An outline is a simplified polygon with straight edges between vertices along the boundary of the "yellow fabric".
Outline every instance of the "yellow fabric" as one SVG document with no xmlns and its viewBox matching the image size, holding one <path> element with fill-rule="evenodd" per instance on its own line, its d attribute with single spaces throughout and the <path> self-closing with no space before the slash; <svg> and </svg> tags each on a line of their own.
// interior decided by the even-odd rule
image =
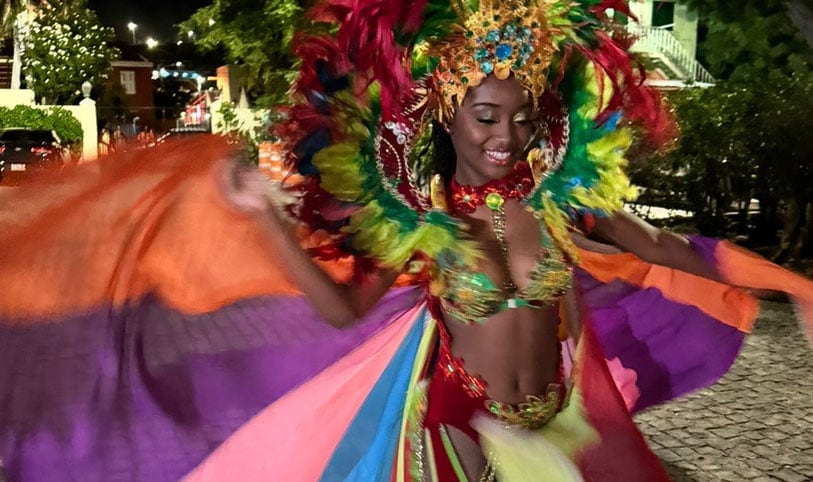
<svg viewBox="0 0 813 482">
<path fill-rule="evenodd" d="M 582 400 L 577 389 L 571 393 L 569 404 L 548 424 L 538 431 L 530 431 L 508 427 L 496 420 L 486 416 L 478 417 L 471 424 L 479 432 L 481 444 L 490 464 L 496 469 L 499 482 L 526 482 L 530 480 L 537 480 L 549 482 L 577 482 L 583 479 L 574 461 L 578 453 L 596 443 L 599 439 L 598 435 L 585 418 Z"/>
</svg>

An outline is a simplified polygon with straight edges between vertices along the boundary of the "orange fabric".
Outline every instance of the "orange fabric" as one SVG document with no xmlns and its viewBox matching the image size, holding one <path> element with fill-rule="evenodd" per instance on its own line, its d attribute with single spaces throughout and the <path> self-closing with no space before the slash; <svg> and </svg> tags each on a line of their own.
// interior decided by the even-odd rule
<svg viewBox="0 0 813 482">
<path fill-rule="evenodd" d="M 61 316 L 85 312 L 104 306 L 120 306 L 153 291 L 172 307 L 187 312 L 206 312 L 242 298 L 271 294 L 293 294 L 299 292 L 281 271 L 261 226 L 250 217 L 232 209 L 221 196 L 216 176 L 224 167 L 229 148 L 221 139 L 191 140 L 109 157 L 65 171 L 59 177 L 0 192 L 0 301 L 0 316 L 10 320 L 33 318 L 58 320 Z M 336 275 L 347 276 L 347 266 L 337 266 Z"/>
<path fill-rule="evenodd" d="M 801 300 L 813 303 L 813 281 L 790 271 L 754 253 L 728 242 L 720 242 L 715 253 L 718 261 L 718 268 L 727 281 L 735 285 L 749 288 L 762 289 L 785 292 Z"/>
<path fill-rule="evenodd" d="M 666 297 L 672 301 L 694 306 L 710 316 L 743 332 L 750 332 L 757 315 L 759 307 L 756 299 L 743 291 L 724 284 L 672 269 L 647 263 L 630 253 L 612 254 L 602 254 L 580 249 L 581 261 L 579 265 L 599 281 L 607 283 L 618 280 L 643 288 L 656 288 Z"/>
<path fill-rule="evenodd" d="M 796 304 L 797 313 L 802 321 L 802 327 L 811 343 L 813 343 L 813 281 L 790 271 L 769 261 L 754 253 L 728 242 L 721 242 L 717 248 L 716 253 L 718 268 L 727 281 L 735 285 L 750 288 L 785 292 L 791 296 Z"/>
</svg>

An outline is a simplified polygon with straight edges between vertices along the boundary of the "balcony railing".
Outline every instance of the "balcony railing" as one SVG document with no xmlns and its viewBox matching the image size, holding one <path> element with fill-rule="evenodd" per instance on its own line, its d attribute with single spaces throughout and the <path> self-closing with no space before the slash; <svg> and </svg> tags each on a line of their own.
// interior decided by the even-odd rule
<svg viewBox="0 0 813 482">
<path fill-rule="evenodd" d="M 657 56 L 673 70 L 684 77 L 682 80 L 711 84 L 715 82 L 714 78 L 695 58 L 693 54 L 689 53 L 670 31 L 663 28 L 639 26 L 630 26 L 630 30 L 638 39 L 632 47 L 633 51 L 644 53 Z"/>
<path fill-rule="evenodd" d="M 11 87 L 12 71 L 12 59 L 5 57 L 0 56 L 0 89 L 7 89 Z"/>
</svg>

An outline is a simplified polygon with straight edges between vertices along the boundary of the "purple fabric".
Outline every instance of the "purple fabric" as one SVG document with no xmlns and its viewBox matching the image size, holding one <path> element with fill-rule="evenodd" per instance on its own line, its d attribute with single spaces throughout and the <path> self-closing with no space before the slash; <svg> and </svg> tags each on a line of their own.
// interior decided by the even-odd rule
<svg viewBox="0 0 813 482">
<path fill-rule="evenodd" d="M 719 272 L 719 264 L 716 257 L 716 250 L 721 241 L 716 239 L 706 237 L 698 235 L 691 235 L 687 237 L 693 250 L 702 257 L 707 264 L 715 268 Z"/>
<path fill-rule="evenodd" d="M 365 319 L 347 330 L 337 330 L 321 320 L 303 297 L 270 297 L 246 300 L 205 315 L 183 315 L 150 298 L 117 313 L 105 310 L 45 324 L 11 327 L 0 320 L 0 453 L 10 481 L 174 481 L 185 475 L 240 426 L 274 400 L 336 361 L 420 301 L 423 294 L 417 287 L 393 290 Z"/>
<path fill-rule="evenodd" d="M 604 284 L 594 279 L 584 270 L 576 269 L 576 277 L 584 299 L 590 310 L 590 317 L 607 359 L 619 358 L 625 367 L 635 370 L 638 376 L 637 385 L 642 394 L 633 408 L 633 413 L 712 384 L 728 371 L 743 343 L 744 333 L 704 313 L 696 307 L 669 300 L 657 288 L 644 289 L 619 281 Z"/>
</svg>

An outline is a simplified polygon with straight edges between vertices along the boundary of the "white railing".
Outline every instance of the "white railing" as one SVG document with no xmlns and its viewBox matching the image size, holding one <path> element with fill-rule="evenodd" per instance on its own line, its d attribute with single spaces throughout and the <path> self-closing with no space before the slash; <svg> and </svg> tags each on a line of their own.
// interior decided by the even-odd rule
<svg viewBox="0 0 813 482">
<path fill-rule="evenodd" d="M 710 84 L 715 82 L 714 78 L 674 36 L 670 31 L 663 28 L 639 26 L 629 26 L 630 32 L 638 38 L 632 47 L 633 51 L 657 55 L 672 68 L 686 77 L 684 80 Z"/>
<path fill-rule="evenodd" d="M 0 89 L 9 88 L 11 84 L 12 72 L 13 70 L 12 59 L 4 57 L 0 57 Z"/>
</svg>

